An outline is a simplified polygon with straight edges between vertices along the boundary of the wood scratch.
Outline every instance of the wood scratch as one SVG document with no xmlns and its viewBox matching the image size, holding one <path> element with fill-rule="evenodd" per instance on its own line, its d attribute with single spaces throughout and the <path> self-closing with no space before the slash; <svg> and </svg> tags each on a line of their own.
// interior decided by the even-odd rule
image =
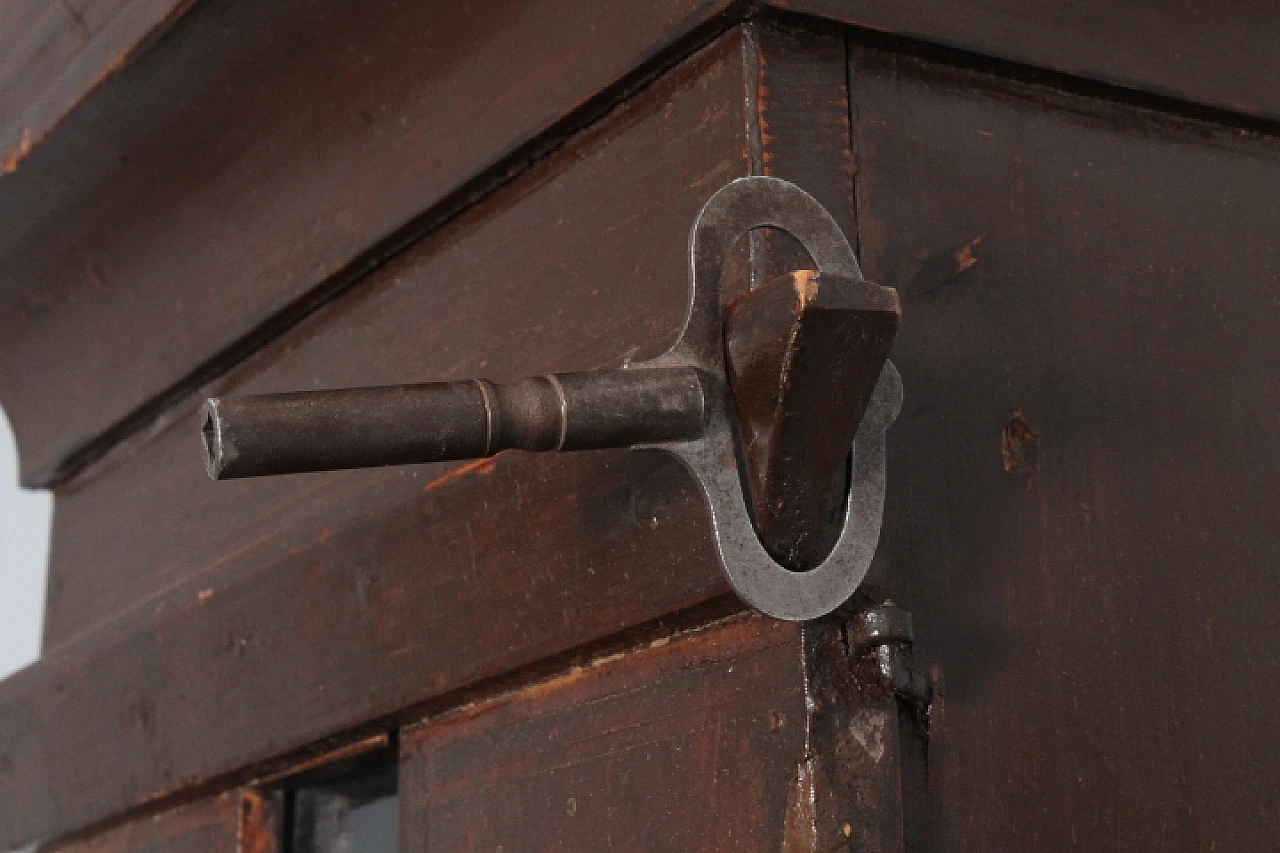
<svg viewBox="0 0 1280 853">
<path fill-rule="evenodd" d="M 973 252 L 974 248 L 983 242 L 986 234 L 982 234 L 975 237 L 968 241 L 955 252 L 955 256 L 956 267 L 955 274 L 957 275 L 973 267 L 978 263 L 978 259 Z"/>
<path fill-rule="evenodd" d="M 432 492 L 450 485 L 458 480 L 473 474 L 480 475 L 486 475 L 492 472 L 497 464 L 497 456 L 484 459 L 475 460 L 454 468 L 440 477 L 426 484 L 422 489 L 426 492 Z"/>
</svg>

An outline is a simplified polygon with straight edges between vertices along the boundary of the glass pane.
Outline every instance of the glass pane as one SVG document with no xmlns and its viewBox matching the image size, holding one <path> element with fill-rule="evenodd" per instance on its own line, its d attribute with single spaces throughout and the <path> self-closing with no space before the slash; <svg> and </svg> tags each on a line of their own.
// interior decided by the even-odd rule
<svg viewBox="0 0 1280 853">
<path fill-rule="evenodd" d="M 392 761 L 293 791 L 293 853 L 396 853 L 398 845 L 397 765 Z"/>
</svg>

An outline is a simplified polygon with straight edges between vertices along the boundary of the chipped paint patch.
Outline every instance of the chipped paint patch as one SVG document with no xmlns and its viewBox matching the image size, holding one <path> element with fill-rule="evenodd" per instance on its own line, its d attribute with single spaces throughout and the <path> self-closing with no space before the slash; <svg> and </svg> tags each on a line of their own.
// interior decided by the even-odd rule
<svg viewBox="0 0 1280 853">
<path fill-rule="evenodd" d="M 978 264 L 978 259 L 973 250 L 984 241 L 986 235 L 978 235 L 973 238 L 961 246 L 954 254 L 956 265 L 955 270 L 957 275 L 966 271 Z"/>
<path fill-rule="evenodd" d="M 21 162 L 30 154 L 34 147 L 34 137 L 31 127 L 26 127 L 23 131 L 20 142 L 18 147 L 7 153 L 4 164 L 4 174 L 12 174 Z"/>
<path fill-rule="evenodd" d="M 884 714 L 876 711 L 868 710 L 860 710 L 853 714 L 848 726 L 849 733 L 875 763 L 879 763 L 885 755 L 885 734 L 886 720 Z"/>
<path fill-rule="evenodd" d="M 818 271 L 810 270 L 800 270 L 792 274 L 792 280 L 798 300 L 796 308 L 796 314 L 803 310 L 820 292 L 820 275 Z"/>
<path fill-rule="evenodd" d="M 1022 410 L 1018 409 L 1013 412 L 1008 422 L 1002 431 L 1002 459 L 1003 469 L 1007 472 L 1013 472 L 1023 469 L 1035 460 L 1038 443 L 1038 435 L 1030 428 Z"/>
</svg>

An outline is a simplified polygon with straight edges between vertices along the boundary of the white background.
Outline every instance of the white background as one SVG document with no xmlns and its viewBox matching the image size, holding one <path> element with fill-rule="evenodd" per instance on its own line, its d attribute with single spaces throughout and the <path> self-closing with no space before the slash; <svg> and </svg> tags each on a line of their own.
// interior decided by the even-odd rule
<svg viewBox="0 0 1280 853">
<path fill-rule="evenodd" d="M 38 657 L 43 613 L 52 504 L 52 496 L 47 492 L 33 492 L 18 488 L 16 449 L 7 418 L 0 409 L 0 679 L 25 666 Z"/>
</svg>

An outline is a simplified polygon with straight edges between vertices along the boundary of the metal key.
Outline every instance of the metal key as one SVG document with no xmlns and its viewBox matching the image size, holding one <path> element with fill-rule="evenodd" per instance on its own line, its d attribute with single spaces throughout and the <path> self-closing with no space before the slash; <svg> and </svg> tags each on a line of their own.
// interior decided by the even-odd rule
<svg viewBox="0 0 1280 853">
<path fill-rule="evenodd" d="M 706 499 L 721 565 L 732 587 L 750 606 L 779 619 L 805 620 L 831 613 L 851 596 L 867 572 L 878 541 L 885 487 L 884 435 L 901 407 L 901 382 L 887 355 L 900 314 L 896 292 L 865 282 L 848 242 L 827 211 L 807 193 L 778 178 L 750 177 L 731 182 L 711 196 L 695 220 L 690 239 L 691 290 L 683 333 L 663 356 L 616 370 L 545 375 L 506 385 L 476 380 L 209 399 L 201 416 L 206 468 L 214 480 L 325 470 L 484 458 L 505 450 L 568 451 L 616 447 L 664 450 L 679 459 L 697 480 Z M 792 273 L 725 306 L 720 285 L 725 259 L 737 239 L 759 227 L 780 228 L 800 240 L 818 269 Z M 802 571 L 780 564 L 761 541 L 781 529 L 800 529 L 821 516 L 831 482 L 842 482 L 848 464 L 840 537 L 819 563 Z"/>
</svg>

